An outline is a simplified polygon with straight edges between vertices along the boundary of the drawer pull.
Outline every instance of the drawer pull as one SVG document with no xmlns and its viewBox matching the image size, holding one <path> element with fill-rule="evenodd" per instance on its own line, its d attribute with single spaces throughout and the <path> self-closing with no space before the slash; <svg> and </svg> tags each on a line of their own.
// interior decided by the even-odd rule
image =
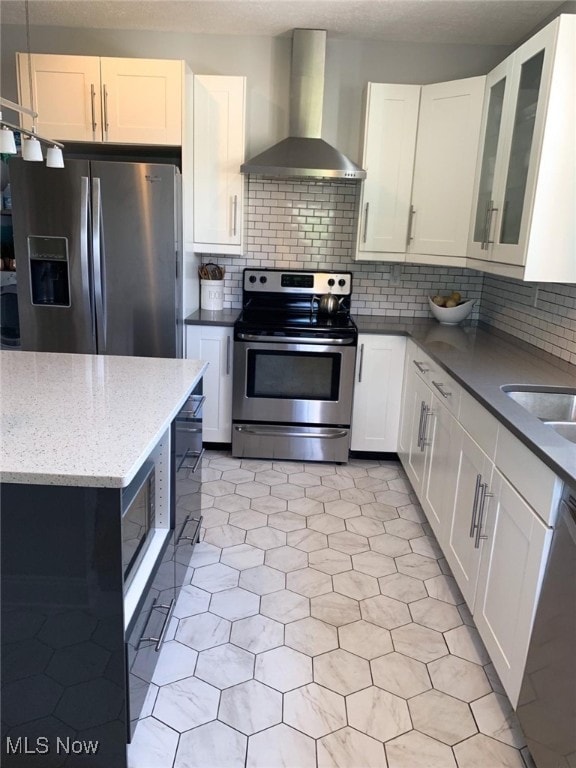
<svg viewBox="0 0 576 768">
<path fill-rule="evenodd" d="M 201 461 L 204 454 L 205 449 L 203 447 L 200 451 L 190 452 L 186 452 L 183 458 L 183 462 L 187 458 L 197 458 L 193 465 L 188 465 L 183 463 L 179 465 L 179 469 L 187 469 L 192 470 L 192 473 L 195 473 Z"/>
<path fill-rule="evenodd" d="M 186 427 L 179 425 L 177 425 L 177 432 L 197 434 L 202 432 L 202 428 L 200 427 Z"/>
<path fill-rule="evenodd" d="M 182 541 L 190 541 L 192 547 L 198 540 L 200 533 L 200 529 L 203 518 L 201 515 L 199 518 L 192 517 L 192 514 L 188 514 L 181 527 L 176 543 L 176 547 Z M 184 536 L 184 531 L 189 522 L 193 522 L 197 523 L 193 536 Z"/>
<path fill-rule="evenodd" d="M 152 611 L 157 609 L 166 610 L 166 615 L 160 632 L 158 637 L 142 637 L 139 642 L 139 644 L 143 642 L 155 642 L 156 644 L 155 651 L 158 653 L 164 641 L 168 626 L 170 620 L 175 606 L 175 598 L 173 598 L 168 605 L 160 604 L 153 604 L 150 611 L 151 616 Z"/>
<path fill-rule="evenodd" d="M 192 418 L 196 418 L 198 415 L 206 399 L 206 395 L 202 395 L 198 400 L 194 400 L 196 407 L 192 410 L 187 410 L 181 409 L 179 416 L 184 416 Z M 192 396 L 195 398 L 198 396 Z"/>
<path fill-rule="evenodd" d="M 414 360 L 413 361 L 414 364 L 420 372 L 424 374 L 429 372 L 431 370 L 427 367 L 421 362 Z"/>
<path fill-rule="evenodd" d="M 444 398 L 448 398 L 452 396 L 452 392 L 446 390 L 444 384 L 440 382 L 437 382 L 433 381 L 432 383 L 434 386 L 438 391 Z"/>
</svg>

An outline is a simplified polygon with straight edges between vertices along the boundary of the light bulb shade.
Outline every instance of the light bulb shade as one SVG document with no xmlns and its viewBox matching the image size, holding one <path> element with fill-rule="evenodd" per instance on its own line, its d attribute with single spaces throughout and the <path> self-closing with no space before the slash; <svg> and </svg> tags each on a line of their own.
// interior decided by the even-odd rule
<svg viewBox="0 0 576 768">
<path fill-rule="evenodd" d="M 32 137 L 22 141 L 22 156 L 25 161 L 43 161 L 42 151 L 40 142 Z"/>
<path fill-rule="evenodd" d="M 46 166 L 52 168 L 63 168 L 64 166 L 63 154 L 61 149 L 55 146 L 48 148 L 47 153 L 46 162 Z"/>
<path fill-rule="evenodd" d="M 5 154 L 17 154 L 17 151 L 15 143 L 14 135 L 13 131 L 6 127 L 3 127 L 0 131 L 0 153 Z"/>
</svg>

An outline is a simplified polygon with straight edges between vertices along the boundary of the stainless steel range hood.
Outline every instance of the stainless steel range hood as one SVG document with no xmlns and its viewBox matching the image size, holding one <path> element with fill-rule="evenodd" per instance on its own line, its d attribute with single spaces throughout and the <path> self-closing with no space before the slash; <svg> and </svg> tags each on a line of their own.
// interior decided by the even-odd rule
<svg viewBox="0 0 576 768">
<path fill-rule="evenodd" d="M 326 30 L 294 29 L 293 34 L 290 91 L 290 136 L 241 165 L 241 173 L 280 177 L 320 177 L 354 179 L 364 179 L 367 173 L 342 153 L 321 138 L 324 85 Z"/>
</svg>

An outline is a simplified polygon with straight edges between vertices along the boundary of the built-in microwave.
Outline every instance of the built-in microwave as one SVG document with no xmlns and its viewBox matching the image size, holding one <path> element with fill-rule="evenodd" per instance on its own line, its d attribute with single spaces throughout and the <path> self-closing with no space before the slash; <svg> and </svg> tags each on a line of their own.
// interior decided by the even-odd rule
<svg viewBox="0 0 576 768">
<path fill-rule="evenodd" d="M 146 461 L 132 482 L 122 493 L 122 519 L 121 523 L 122 545 L 122 563 L 124 583 L 124 593 L 128 589 L 139 566 L 145 555 L 151 534 L 155 527 L 155 465 L 153 461 Z"/>
</svg>

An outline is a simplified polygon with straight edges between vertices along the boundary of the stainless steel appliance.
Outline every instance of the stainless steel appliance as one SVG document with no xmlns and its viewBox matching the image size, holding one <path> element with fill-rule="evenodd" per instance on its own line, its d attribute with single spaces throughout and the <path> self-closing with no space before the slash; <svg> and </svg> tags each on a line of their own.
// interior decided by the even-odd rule
<svg viewBox="0 0 576 768">
<path fill-rule="evenodd" d="M 243 310 L 235 325 L 234 349 L 233 420 L 232 451 L 233 456 L 346 462 L 348 458 L 357 336 L 357 329 L 350 317 L 351 273 L 245 269 L 243 275 Z M 338 299 L 330 303 L 321 298 L 331 293 Z M 320 312 L 320 306 L 330 307 L 330 311 Z"/>
<path fill-rule="evenodd" d="M 155 466 L 153 462 L 147 461 L 129 486 L 122 491 L 122 518 L 121 522 L 122 542 L 122 560 L 124 584 L 124 591 L 126 592 L 146 551 L 150 536 L 155 526 Z"/>
<path fill-rule="evenodd" d="M 576 763 L 576 667 L 574 663 L 574 652 L 576 648 L 576 488 L 565 487 L 535 617 L 523 681 L 517 708 L 517 714 L 525 734 L 528 746 L 537 768 L 572 768 Z"/>
<path fill-rule="evenodd" d="M 115 354 L 161 357 L 181 357 L 180 297 L 181 253 L 180 174 L 173 165 L 79 160 L 67 160 L 64 169 L 50 169 L 40 164 L 14 159 L 10 161 L 15 252 L 18 268 L 18 293 L 22 350 Z"/>
</svg>

